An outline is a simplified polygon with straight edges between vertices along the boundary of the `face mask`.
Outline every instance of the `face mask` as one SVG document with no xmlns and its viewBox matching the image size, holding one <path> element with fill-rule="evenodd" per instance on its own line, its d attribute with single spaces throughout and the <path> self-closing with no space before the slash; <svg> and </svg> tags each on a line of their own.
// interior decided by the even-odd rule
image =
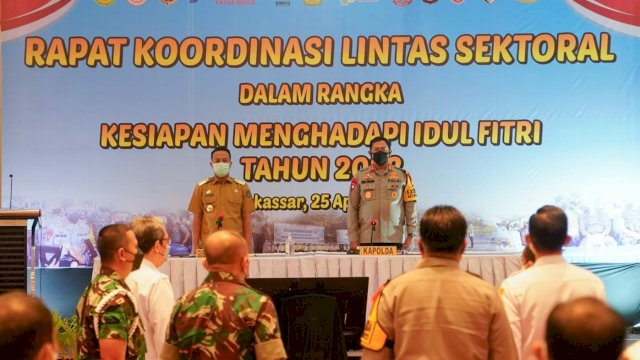
<svg viewBox="0 0 640 360">
<path fill-rule="evenodd" d="M 214 163 L 213 166 L 214 174 L 218 177 L 223 177 L 227 176 L 229 172 L 230 164 L 228 163 Z"/>
<path fill-rule="evenodd" d="M 383 151 L 379 151 L 372 154 L 372 155 L 374 162 L 378 165 L 383 165 L 387 163 L 388 159 L 388 153 Z"/>
<path fill-rule="evenodd" d="M 144 253 L 138 248 L 136 253 L 132 253 L 125 249 L 123 250 L 126 252 L 132 255 L 134 255 L 134 259 L 130 261 L 131 260 L 125 260 L 128 262 L 133 262 L 132 271 L 139 269 L 144 256 Z"/>
</svg>

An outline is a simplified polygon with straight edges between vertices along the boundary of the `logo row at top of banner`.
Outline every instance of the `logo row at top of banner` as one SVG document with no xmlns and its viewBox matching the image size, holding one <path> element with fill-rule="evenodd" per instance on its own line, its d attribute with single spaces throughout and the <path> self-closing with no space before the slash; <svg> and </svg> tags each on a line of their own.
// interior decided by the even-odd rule
<svg viewBox="0 0 640 360">
<path fill-rule="evenodd" d="M 256 4 L 256 0 L 210 0 L 215 2 L 216 5 L 227 5 L 250 6 Z M 355 3 L 377 3 L 385 0 L 332 0 L 340 3 L 342 5 L 349 5 Z M 406 6 L 412 4 L 415 0 L 387 0 L 398 6 Z M 303 4 L 307 6 L 319 6 L 323 4 L 323 0 L 303 0 Z M 292 0 L 273 0 L 274 6 L 291 6 Z M 100 5 L 105 6 L 109 6 L 114 4 L 117 0 L 94 0 Z M 138 6 L 145 4 L 147 0 L 127 0 L 131 5 Z M 173 4 L 178 0 L 159 0 L 163 3 L 168 6 Z M 421 0 L 422 3 L 431 5 L 436 3 L 440 0 Z M 539 0 L 516 0 L 523 3 L 532 3 Z M 449 0 L 455 4 L 460 4 L 464 2 L 464 0 Z M 200 0 L 188 0 L 188 3 L 198 3 Z M 484 0 L 485 3 L 491 4 L 496 0 Z"/>
</svg>

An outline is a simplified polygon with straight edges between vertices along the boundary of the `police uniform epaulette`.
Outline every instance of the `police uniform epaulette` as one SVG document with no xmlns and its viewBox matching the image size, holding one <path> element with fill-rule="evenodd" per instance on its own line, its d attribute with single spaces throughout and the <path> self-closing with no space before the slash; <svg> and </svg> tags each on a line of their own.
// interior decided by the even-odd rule
<svg viewBox="0 0 640 360">
<path fill-rule="evenodd" d="M 201 186 L 207 183 L 213 179 L 214 178 L 209 177 L 211 178 L 207 178 L 203 180 L 198 183 L 198 186 Z"/>
<path fill-rule="evenodd" d="M 245 185 L 246 183 L 245 181 L 235 178 L 234 177 L 234 181 L 239 184 L 241 185 Z"/>
</svg>

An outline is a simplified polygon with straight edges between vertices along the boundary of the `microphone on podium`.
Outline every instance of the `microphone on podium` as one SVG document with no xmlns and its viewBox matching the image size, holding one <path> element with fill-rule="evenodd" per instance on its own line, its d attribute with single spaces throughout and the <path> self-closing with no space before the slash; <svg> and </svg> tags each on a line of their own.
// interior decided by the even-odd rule
<svg viewBox="0 0 640 360">
<path fill-rule="evenodd" d="M 217 228 L 216 230 L 219 230 L 222 226 L 223 225 L 224 213 L 223 215 L 222 213 L 218 215 L 216 222 Z"/>
<path fill-rule="evenodd" d="M 378 222 L 377 218 L 373 217 L 374 218 L 371 218 L 370 222 L 369 222 L 371 226 L 370 243 L 374 242 L 373 241 L 373 237 L 375 230 L 376 232 L 376 227 L 378 223 Z"/>
<path fill-rule="evenodd" d="M 10 179 L 10 187 L 9 204 L 9 209 L 12 209 L 12 202 L 13 184 L 13 174 L 11 174 L 9 175 Z"/>
</svg>

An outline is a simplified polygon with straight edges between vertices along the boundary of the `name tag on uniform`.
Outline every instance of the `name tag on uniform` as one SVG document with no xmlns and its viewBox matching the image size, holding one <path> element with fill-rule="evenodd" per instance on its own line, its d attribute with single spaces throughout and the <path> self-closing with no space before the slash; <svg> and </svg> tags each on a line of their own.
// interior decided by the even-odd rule
<svg viewBox="0 0 640 360">
<path fill-rule="evenodd" d="M 397 255 L 397 246 L 359 246 L 359 255 L 364 256 L 393 256 Z"/>
</svg>

